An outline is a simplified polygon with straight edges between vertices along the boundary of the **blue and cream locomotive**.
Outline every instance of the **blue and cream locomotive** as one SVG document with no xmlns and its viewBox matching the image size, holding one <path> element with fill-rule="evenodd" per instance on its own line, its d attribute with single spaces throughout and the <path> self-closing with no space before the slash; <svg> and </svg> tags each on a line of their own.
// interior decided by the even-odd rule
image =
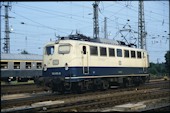
<svg viewBox="0 0 170 113">
<path fill-rule="evenodd" d="M 63 92 L 68 90 L 71 91 L 79 91 L 99 89 L 107 89 L 114 85 L 125 86 L 134 85 L 138 85 L 144 83 L 149 80 L 149 75 L 147 71 L 148 67 L 148 55 L 146 50 L 141 49 L 130 46 L 132 45 L 127 45 L 114 40 L 104 39 L 92 39 L 81 34 L 76 34 L 74 35 L 70 35 L 67 37 L 61 37 L 56 41 L 47 43 L 44 48 L 43 59 L 43 76 L 38 79 L 37 84 L 45 85 L 49 87 L 54 91 Z"/>
</svg>

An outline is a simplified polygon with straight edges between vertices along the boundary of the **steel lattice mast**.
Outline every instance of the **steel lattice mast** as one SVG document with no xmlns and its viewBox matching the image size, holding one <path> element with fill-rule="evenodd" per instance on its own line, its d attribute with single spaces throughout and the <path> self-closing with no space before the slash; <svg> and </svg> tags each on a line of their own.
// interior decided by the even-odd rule
<svg viewBox="0 0 170 113">
<path fill-rule="evenodd" d="M 10 53 L 10 41 L 9 32 L 10 34 L 9 25 L 9 18 L 10 18 L 8 14 L 8 10 L 11 6 L 10 7 L 9 2 L 7 2 L 7 5 L 3 5 L 5 8 L 5 16 L 4 14 L 5 20 L 5 36 L 4 41 L 5 39 L 4 46 L 3 48 L 5 53 Z"/>
<path fill-rule="evenodd" d="M 93 3 L 94 14 L 93 21 L 94 19 L 93 26 L 93 38 L 95 39 L 99 38 L 99 29 L 98 16 L 98 7 L 99 1 L 95 1 L 94 5 Z"/>
<path fill-rule="evenodd" d="M 146 49 L 144 50 L 148 49 L 146 47 L 146 38 L 147 32 L 145 31 L 145 27 L 144 12 L 144 4 L 143 0 L 139 0 L 139 7 L 138 22 L 138 47 L 142 49 Z"/>
<path fill-rule="evenodd" d="M 104 20 L 104 38 L 108 39 L 106 38 L 108 38 L 107 31 L 107 17 L 105 17 Z"/>
</svg>

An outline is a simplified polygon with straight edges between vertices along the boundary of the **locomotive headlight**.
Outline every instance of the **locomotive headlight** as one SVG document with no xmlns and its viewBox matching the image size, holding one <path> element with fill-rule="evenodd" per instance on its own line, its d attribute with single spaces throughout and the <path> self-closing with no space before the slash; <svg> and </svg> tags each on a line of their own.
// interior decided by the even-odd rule
<svg viewBox="0 0 170 113">
<path fill-rule="evenodd" d="M 45 72 L 47 69 L 47 68 L 46 64 L 44 64 L 43 69 Z"/>
<path fill-rule="evenodd" d="M 13 77 L 8 77 L 11 79 L 13 79 Z"/>
<path fill-rule="evenodd" d="M 68 65 L 69 64 L 65 63 L 65 70 L 66 70 L 70 69 L 68 67 Z"/>
<path fill-rule="evenodd" d="M 53 65 L 58 65 L 59 64 L 59 60 L 53 60 Z"/>
</svg>

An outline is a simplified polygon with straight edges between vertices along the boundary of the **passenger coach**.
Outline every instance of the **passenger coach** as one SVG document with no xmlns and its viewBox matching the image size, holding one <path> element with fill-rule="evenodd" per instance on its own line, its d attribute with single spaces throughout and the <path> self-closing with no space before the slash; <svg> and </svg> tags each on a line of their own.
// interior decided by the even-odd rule
<svg viewBox="0 0 170 113">
<path fill-rule="evenodd" d="M 30 79 L 34 79 L 36 77 L 42 76 L 42 55 L 26 54 L 18 54 L 8 53 L 10 54 L 1 53 L 1 58 L 0 62 L 1 66 L 1 81 L 9 81 L 18 79 L 16 80 L 21 81 L 26 81 Z"/>
</svg>

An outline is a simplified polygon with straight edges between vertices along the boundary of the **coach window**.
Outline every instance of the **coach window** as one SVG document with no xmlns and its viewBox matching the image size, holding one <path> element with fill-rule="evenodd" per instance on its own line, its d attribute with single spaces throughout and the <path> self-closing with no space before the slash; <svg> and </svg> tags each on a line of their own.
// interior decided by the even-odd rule
<svg viewBox="0 0 170 113">
<path fill-rule="evenodd" d="M 82 50 L 83 48 L 83 54 L 86 54 L 86 46 L 83 46 Z"/>
<path fill-rule="evenodd" d="M 8 62 L 0 62 L 1 66 L 1 69 L 7 69 L 8 67 Z"/>
<path fill-rule="evenodd" d="M 20 69 L 20 62 L 14 62 L 14 69 Z"/>
<path fill-rule="evenodd" d="M 41 62 L 37 62 L 37 69 L 41 69 L 42 67 L 42 63 Z"/>
<path fill-rule="evenodd" d="M 59 47 L 58 51 L 59 49 L 58 53 L 61 54 L 69 54 L 70 52 L 70 45 L 59 45 Z"/>
<path fill-rule="evenodd" d="M 107 56 L 106 48 L 104 47 L 100 47 L 100 56 Z"/>
<path fill-rule="evenodd" d="M 98 53 L 97 46 L 90 46 L 90 55 L 96 55 L 97 57 Z"/>
<path fill-rule="evenodd" d="M 124 57 L 129 58 L 129 50 L 124 50 Z"/>
<path fill-rule="evenodd" d="M 135 51 L 131 51 L 131 58 L 136 58 L 136 54 Z"/>
<path fill-rule="evenodd" d="M 143 58 L 141 56 L 141 52 L 139 51 L 137 51 L 137 58 Z"/>
<path fill-rule="evenodd" d="M 46 49 L 46 54 L 49 55 L 53 55 L 54 53 L 54 46 L 47 46 Z"/>
<path fill-rule="evenodd" d="M 115 50 L 111 48 L 109 48 L 109 56 L 115 56 Z"/>
<path fill-rule="evenodd" d="M 26 62 L 26 69 L 31 69 L 31 62 Z"/>
<path fill-rule="evenodd" d="M 122 57 L 122 49 L 117 49 L 117 57 Z"/>
</svg>

